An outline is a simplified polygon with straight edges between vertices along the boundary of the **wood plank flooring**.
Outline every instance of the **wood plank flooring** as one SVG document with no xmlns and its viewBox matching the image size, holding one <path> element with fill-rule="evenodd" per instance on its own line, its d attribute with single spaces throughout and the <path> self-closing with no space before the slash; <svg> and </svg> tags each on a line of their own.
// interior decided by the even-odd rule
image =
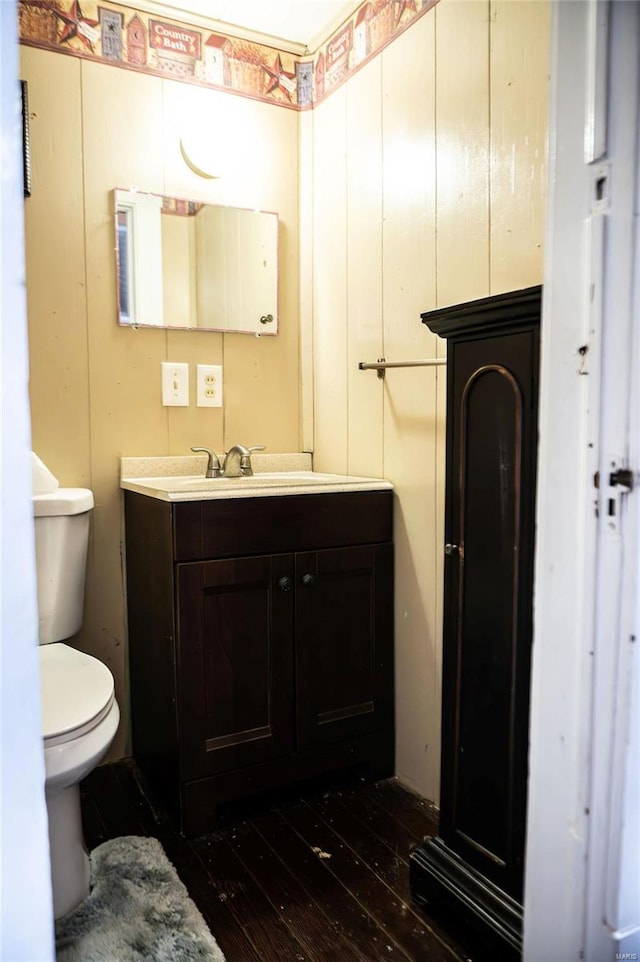
<svg viewBox="0 0 640 962">
<path fill-rule="evenodd" d="M 426 801 L 404 790 L 395 779 L 375 783 L 351 782 L 327 791 L 309 789 L 301 796 L 223 813 L 223 827 L 208 835 L 189 840 L 181 838 L 159 806 L 151 803 L 140 775 L 131 759 L 97 768 L 80 786 L 86 843 L 90 849 L 119 835 L 151 835 L 158 838 L 229 962 L 417 962 L 482 962 L 462 946 L 463 932 L 443 929 L 410 900 L 408 862 L 411 848 L 426 835 L 436 834 L 437 825 Z"/>
</svg>

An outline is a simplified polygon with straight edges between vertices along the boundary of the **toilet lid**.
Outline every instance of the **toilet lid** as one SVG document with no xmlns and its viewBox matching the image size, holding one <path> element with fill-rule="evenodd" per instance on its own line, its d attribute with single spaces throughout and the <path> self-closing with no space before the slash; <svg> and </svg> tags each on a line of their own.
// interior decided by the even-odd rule
<svg viewBox="0 0 640 962">
<path fill-rule="evenodd" d="M 35 517 L 48 517 L 64 515 L 73 515 L 90 511 L 94 506 L 94 498 L 91 490 L 82 488 L 64 488 L 60 487 L 51 492 L 32 496 L 33 508 Z"/>
<path fill-rule="evenodd" d="M 114 700 L 114 682 L 112 674 L 104 664 L 95 658 L 61 643 L 52 643 L 39 646 L 43 724 L 44 741 L 57 744 L 77 737 L 96 726 L 108 712 Z"/>
</svg>

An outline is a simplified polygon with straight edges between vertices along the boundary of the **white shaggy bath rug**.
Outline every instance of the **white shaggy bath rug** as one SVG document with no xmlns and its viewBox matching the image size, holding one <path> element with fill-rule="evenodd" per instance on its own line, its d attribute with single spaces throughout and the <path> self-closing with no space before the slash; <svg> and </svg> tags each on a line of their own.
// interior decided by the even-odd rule
<svg viewBox="0 0 640 962">
<path fill-rule="evenodd" d="M 224 956 L 161 846 L 155 838 L 128 836 L 107 841 L 95 849 L 90 855 L 92 888 L 88 899 L 56 924 L 57 962 L 224 962 Z"/>
</svg>

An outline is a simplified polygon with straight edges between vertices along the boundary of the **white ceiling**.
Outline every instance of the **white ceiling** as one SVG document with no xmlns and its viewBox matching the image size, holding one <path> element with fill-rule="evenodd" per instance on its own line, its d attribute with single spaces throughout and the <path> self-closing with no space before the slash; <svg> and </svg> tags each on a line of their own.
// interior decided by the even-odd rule
<svg viewBox="0 0 640 962">
<path fill-rule="evenodd" d="M 358 7 L 360 0 L 162 0 L 162 5 L 165 10 L 175 11 L 175 16 L 188 22 L 190 15 L 265 34 L 310 48 L 323 39 Z"/>
</svg>

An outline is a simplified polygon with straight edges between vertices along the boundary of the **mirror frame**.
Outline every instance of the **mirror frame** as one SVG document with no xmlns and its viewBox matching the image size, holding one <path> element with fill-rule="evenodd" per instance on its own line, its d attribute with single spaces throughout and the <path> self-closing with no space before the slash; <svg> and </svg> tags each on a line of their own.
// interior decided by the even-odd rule
<svg viewBox="0 0 640 962">
<path fill-rule="evenodd" d="M 257 336 L 275 336 L 279 333 L 280 287 L 279 255 L 280 251 L 280 219 L 277 212 L 253 208 L 244 208 L 223 204 L 212 204 L 206 201 L 190 200 L 138 189 L 117 187 L 112 190 L 113 202 L 112 209 L 115 232 L 116 288 L 117 322 L 120 327 L 135 329 L 155 329 L 169 331 L 197 331 L 230 334 L 237 333 Z M 133 319 L 123 319 L 121 304 L 122 251 L 119 215 L 124 212 L 133 222 L 128 236 L 141 232 L 136 225 L 135 205 L 126 203 L 125 194 L 133 194 L 159 199 L 159 213 L 182 207 L 188 212 L 193 208 L 209 207 L 218 209 L 268 215 L 275 218 L 275 254 L 276 266 L 275 289 L 275 317 L 270 313 L 258 316 L 263 329 L 176 325 L 163 323 L 159 324 L 137 321 L 134 314 Z M 142 268 L 136 268 L 134 244 L 129 243 L 125 252 L 128 264 L 126 275 L 128 280 L 129 304 L 136 299 L 135 288 L 137 275 L 141 274 Z M 162 247 L 160 243 L 157 249 L 160 256 L 156 259 L 152 258 L 151 272 L 153 276 L 150 287 L 157 292 L 162 290 Z M 162 313 L 162 302 L 157 313 Z M 153 314 L 153 309 L 147 313 Z"/>
</svg>

